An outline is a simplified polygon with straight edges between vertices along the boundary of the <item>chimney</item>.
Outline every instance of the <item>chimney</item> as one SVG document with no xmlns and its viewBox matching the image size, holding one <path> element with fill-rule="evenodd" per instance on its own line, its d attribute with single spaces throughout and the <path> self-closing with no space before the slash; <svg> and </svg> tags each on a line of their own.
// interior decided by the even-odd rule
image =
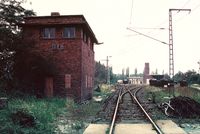
<svg viewBox="0 0 200 134">
<path fill-rule="evenodd" d="M 60 16 L 60 13 L 58 12 L 51 12 L 51 16 Z"/>
</svg>

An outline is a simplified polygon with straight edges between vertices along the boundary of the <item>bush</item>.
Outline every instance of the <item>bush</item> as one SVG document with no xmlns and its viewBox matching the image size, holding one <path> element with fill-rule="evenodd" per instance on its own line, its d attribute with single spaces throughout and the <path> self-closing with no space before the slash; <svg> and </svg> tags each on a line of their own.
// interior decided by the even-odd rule
<svg viewBox="0 0 200 134">
<path fill-rule="evenodd" d="M 20 133 L 25 134 L 51 134 L 55 133 L 56 128 L 58 124 L 54 124 L 59 114 L 61 114 L 64 109 L 66 105 L 66 100 L 61 98 L 43 99 L 37 99 L 34 97 L 28 97 L 26 98 L 22 98 L 20 99 L 16 98 L 10 99 L 8 104 L 8 108 L 0 111 L 0 133 L 3 134 L 16 134 Z M 25 126 L 18 124 L 21 123 L 17 121 L 21 120 L 16 116 L 26 116 L 24 115 L 29 115 L 30 117 L 34 117 L 34 121 L 35 123 L 33 127 L 23 127 Z M 12 119 L 13 120 L 15 121 L 13 123 Z"/>
</svg>

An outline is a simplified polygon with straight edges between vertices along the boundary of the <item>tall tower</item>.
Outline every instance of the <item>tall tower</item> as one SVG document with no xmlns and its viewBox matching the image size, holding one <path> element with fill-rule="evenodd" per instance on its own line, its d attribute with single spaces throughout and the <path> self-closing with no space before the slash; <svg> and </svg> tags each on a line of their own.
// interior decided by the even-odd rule
<svg viewBox="0 0 200 134">
<path fill-rule="evenodd" d="M 169 9 L 169 75 L 172 79 L 174 76 L 174 57 L 173 42 L 173 37 L 172 22 L 172 11 L 178 11 L 176 12 L 185 11 L 189 11 L 190 13 L 191 9 Z"/>
<path fill-rule="evenodd" d="M 147 79 L 149 78 L 149 74 L 150 70 L 149 67 L 149 63 L 145 63 L 145 65 L 143 75 L 143 83 L 146 84 L 147 84 Z"/>
</svg>

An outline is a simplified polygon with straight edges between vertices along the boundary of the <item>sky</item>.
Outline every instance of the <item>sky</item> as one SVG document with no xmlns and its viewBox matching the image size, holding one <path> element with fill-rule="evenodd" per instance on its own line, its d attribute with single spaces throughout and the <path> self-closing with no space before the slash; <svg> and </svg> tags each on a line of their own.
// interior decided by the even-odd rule
<svg viewBox="0 0 200 134">
<path fill-rule="evenodd" d="M 186 8 L 191 9 L 190 13 L 185 11 L 179 12 L 173 11 L 172 16 L 173 33 L 174 55 L 174 62 L 175 74 L 179 71 L 185 72 L 193 69 L 198 72 L 199 66 L 197 63 L 200 59 L 200 1 L 198 0 L 27 0 L 27 2 L 24 6 L 29 9 L 33 9 L 38 16 L 48 15 L 52 12 L 60 12 L 61 15 L 78 15 L 83 14 L 96 36 L 99 42 L 103 42 L 103 45 L 95 45 L 95 60 L 105 64 L 106 57 L 109 56 L 109 66 L 112 66 L 114 73 L 121 73 L 123 68 L 129 67 L 130 73 L 134 73 L 135 68 L 137 68 L 139 74 L 143 72 L 145 62 L 149 62 L 150 66 L 150 72 L 155 72 L 156 68 L 160 74 L 169 72 L 169 49 L 168 45 L 159 42 L 136 33 L 127 29 L 127 28 L 131 28 L 139 32 L 157 39 L 167 43 L 169 43 L 169 32 L 168 28 L 169 22 L 169 9 L 174 8 Z"/>
</svg>

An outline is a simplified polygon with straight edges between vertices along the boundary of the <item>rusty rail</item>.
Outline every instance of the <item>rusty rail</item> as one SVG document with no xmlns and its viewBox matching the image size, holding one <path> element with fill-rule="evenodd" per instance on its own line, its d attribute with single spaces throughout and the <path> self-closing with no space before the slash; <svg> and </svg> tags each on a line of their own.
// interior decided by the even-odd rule
<svg viewBox="0 0 200 134">
<path fill-rule="evenodd" d="M 136 102 L 137 104 L 141 109 L 145 115 L 151 123 L 152 125 L 155 129 L 158 134 L 164 134 L 162 131 L 158 126 L 152 119 L 145 110 L 140 103 L 137 98 L 136 95 L 139 90 L 143 88 L 141 87 L 135 87 L 138 88 L 134 93 L 134 95 L 132 94 L 130 89 L 122 93 L 122 89 L 120 89 L 120 91 L 118 95 L 117 102 L 115 108 L 115 109 L 112 120 L 110 127 L 109 134 L 112 134 L 114 129 L 115 122 L 117 114 L 120 101 L 124 94 L 126 94 L 128 91 L 129 93 Z"/>
<path fill-rule="evenodd" d="M 118 109 L 119 105 L 119 102 L 121 98 L 122 90 L 120 90 L 117 101 L 114 113 L 112 120 L 112 122 L 110 128 L 109 134 L 112 134 L 114 127 L 115 122 Z"/>
<path fill-rule="evenodd" d="M 137 93 L 142 87 L 138 88 L 134 93 L 134 95 L 129 91 L 130 94 L 136 102 L 143 112 L 148 119 L 151 123 L 153 127 L 154 127 L 158 134 L 164 134 L 157 124 L 156 124 L 146 111 L 143 107 L 138 100 L 136 96 Z"/>
<path fill-rule="evenodd" d="M 123 89 L 120 89 L 120 91 L 118 95 L 117 103 L 116 104 L 115 109 L 112 120 L 110 127 L 109 134 L 112 134 L 114 129 L 115 122 L 116 118 L 119 105 L 121 98 L 129 91 L 131 90 L 128 90 L 124 92 L 121 91 L 126 88 L 125 87 L 125 85 Z M 134 87 L 134 89 L 135 89 L 135 88 Z M 132 90 L 133 90 L 133 89 L 132 88 Z"/>
</svg>

